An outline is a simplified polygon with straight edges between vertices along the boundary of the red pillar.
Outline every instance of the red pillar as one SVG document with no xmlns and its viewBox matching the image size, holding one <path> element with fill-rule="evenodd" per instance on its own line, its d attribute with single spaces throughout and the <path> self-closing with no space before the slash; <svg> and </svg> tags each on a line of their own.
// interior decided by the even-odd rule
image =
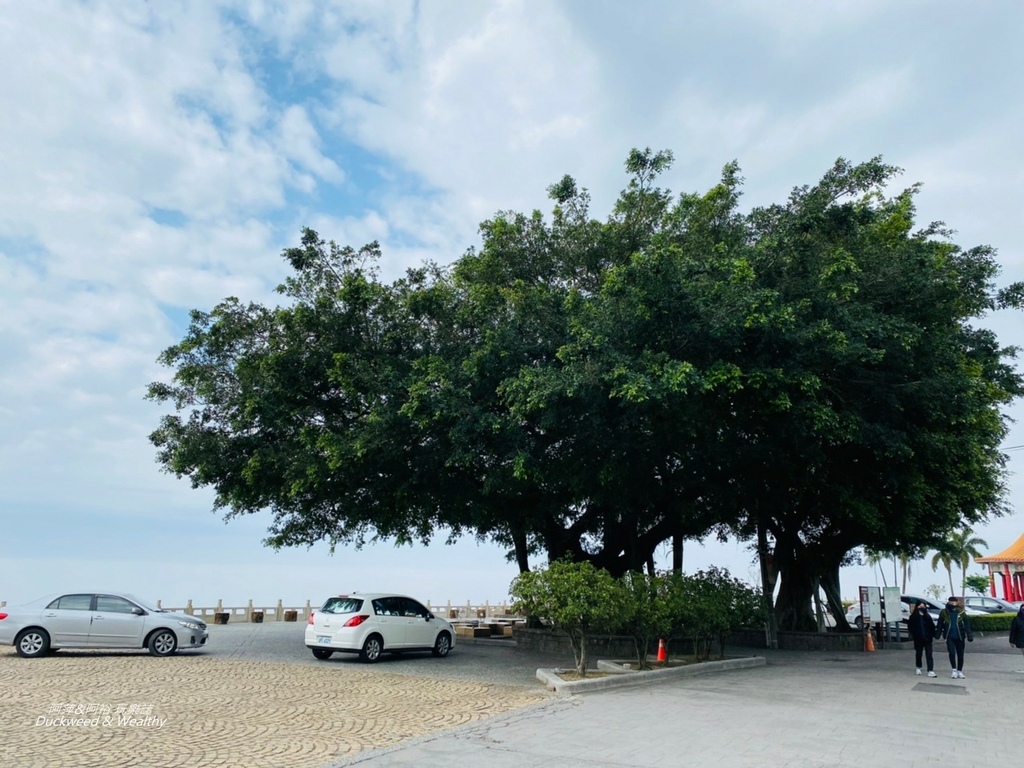
<svg viewBox="0 0 1024 768">
<path fill-rule="evenodd" d="M 1019 572 L 1015 574 L 1014 593 L 1013 601 L 1015 602 L 1024 601 L 1024 573 Z"/>
<path fill-rule="evenodd" d="M 1000 574 L 1003 582 L 1003 591 L 1004 599 L 1011 601 L 1015 599 L 1012 596 L 1015 592 L 1008 564 L 1004 564 L 1004 571 Z"/>
</svg>

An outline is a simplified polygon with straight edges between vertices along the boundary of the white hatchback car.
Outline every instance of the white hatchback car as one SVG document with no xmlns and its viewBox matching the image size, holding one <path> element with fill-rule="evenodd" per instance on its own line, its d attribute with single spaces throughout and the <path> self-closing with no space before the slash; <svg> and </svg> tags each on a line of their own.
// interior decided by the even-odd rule
<svg viewBox="0 0 1024 768">
<path fill-rule="evenodd" d="M 322 660 L 330 658 L 334 652 L 358 653 L 363 662 L 376 662 L 382 653 L 406 651 L 431 651 L 435 657 L 446 657 L 455 644 L 455 630 L 447 620 L 437 617 L 419 602 L 406 596 L 383 593 L 354 593 L 328 598 L 320 609 L 310 614 L 305 632 L 305 643 L 315 657 Z"/>
</svg>

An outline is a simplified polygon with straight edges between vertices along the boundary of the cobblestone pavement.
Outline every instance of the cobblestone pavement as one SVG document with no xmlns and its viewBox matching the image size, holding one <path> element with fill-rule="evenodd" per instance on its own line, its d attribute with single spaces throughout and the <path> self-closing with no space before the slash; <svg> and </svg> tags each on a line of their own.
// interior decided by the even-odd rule
<svg viewBox="0 0 1024 768">
<path fill-rule="evenodd" d="M 279 642 L 285 635 L 283 628 L 243 629 L 213 633 L 209 652 L 156 659 L 143 652 L 63 652 L 40 659 L 20 659 L 9 648 L 0 651 L 0 731 L 4 736 L 2 764 L 11 768 L 107 768 L 111 766 L 194 767 L 261 766 L 299 768 L 318 766 L 371 749 L 377 749 L 551 700 L 536 684 L 507 684 L 458 677 L 459 657 L 455 652 L 447 659 L 406 659 L 369 666 L 346 659 L 316 663 L 305 648 Z M 479 664 L 467 664 L 468 677 L 481 677 Z M 295 653 L 295 662 L 273 660 Z"/>
</svg>

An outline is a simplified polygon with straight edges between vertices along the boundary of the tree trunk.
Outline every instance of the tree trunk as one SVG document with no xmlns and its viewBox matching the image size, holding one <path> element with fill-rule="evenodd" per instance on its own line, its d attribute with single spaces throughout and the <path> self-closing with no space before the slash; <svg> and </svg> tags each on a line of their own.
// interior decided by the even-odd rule
<svg viewBox="0 0 1024 768">
<path fill-rule="evenodd" d="M 835 619 L 837 631 L 853 631 L 846 619 L 841 600 L 840 575 L 840 566 L 837 564 L 828 568 L 822 573 L 820 581 L 821 587 L 825 595 L 830 611 Z"/>
<path fill-rule="evenodd" d="M 758 542 L 758 551 L 762 583 L 762 592 L 765 602 L 767 617 L 766 627 L 767 635 L 767 645 L 769 649 L 778 649 L 778 625 L 773 600 L 775 583 L 777 575 L 774 564 L 769 562 L 769 556 L 766 530 L 763 524 L 759 523 L 757 532 Z"/>
<path fill-rule="evenodd" d="M 516 560 L 520 573 L 524 573 L 529 572 L 528 549 L 527 536 L 524 528 L 517 526 L 512 529 L 511 533 L 513 541 Z"/>
<path fill-rule="evenodd" d="M 672 570 L 676 573 L 681 573 L 683 568 L 683 535 L 681 530 L 677 530 L 673 535 L 672 540 Z"/>
<path fill-rule="evenodd" d="M 799 562 L 794 559 L 787 563 L 780 563 L 780 587 L 775 609 L 779 628 L 783 630 L 798 631 L 816 631 L 816 624 L 811 609 L 814 587 L 814 579 L 813 575 L 805 562 Z"/>
</svg>

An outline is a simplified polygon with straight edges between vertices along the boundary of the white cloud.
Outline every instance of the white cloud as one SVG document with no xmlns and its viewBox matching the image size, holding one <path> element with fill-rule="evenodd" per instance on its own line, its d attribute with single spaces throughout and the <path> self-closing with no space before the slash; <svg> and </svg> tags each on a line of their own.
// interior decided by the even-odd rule
<svg viewBox="0 0 1024 768">
<path fill-rule="evenodd" d="M 679 161 L 663 182 L 677 190 L 706 189 L 727 161 L 738 159 L 748 179 L 749 203 L 781 199 L 794 184 L 812 183 L 840 154 L 859 161 L 880 152 L 925 186 L 918 200 L 923 220 L 946 218 L 964 246 L 984 241 L 999 248 L 1008 279 L 1023 279 L 1024 247 L 1016 222 L 1022 187 L 1022 107 L 1009 97 L 1022 87 L 1021 47 L 1007 44 L 1024 13 L 1007 5 L 984 9 L 872 2 L 736 2 L 705 7 L 655 2 L 643 12 L 615 3 L 317 2 L 136 3 L 96 2 L 6 3 L 0 16 L 0 221 L 0 504 L 46 511 L 73 532 L 105 509 L 180 535 L 172 520 L 206 514 L 211 497 L 158 472 L 147 437 L 162 409 L 142 399 L 146 383 L 169 375 L 154 362 L 159 351 L 180 338 L 183 307 L 209 308 L 227 295 L 270 303 L 286 269 L 278 254 L 304 224 L 343 244 L 383 243 L 382 273 L 390 278 L 427 258 L 449 262 L 477 240 L 476 224 L 503 209 L 550 208 L 544 188 L 568 172 L 593 191 L 595 216 L 604 216 L 625 180 L 621 164 L 630 147 L 671 148 Z M 997 318 L 1008 342 L 1021 340 L 1019 318 Z M 449 580 L 438 598 L 483 600 L 493 595 L 459 595 Z M 1019 520 L 993 523 L 993 548 Z M 743 555 L 727 548 L 714 555 L 746 567 Z M 243 583 L 259 574 L 238 565 L 234 572 Z M 1013 499 L 1024 503 L 1018 478 Z M 324 572 L 303 576 L 321 583 Z"/>
</svg>

